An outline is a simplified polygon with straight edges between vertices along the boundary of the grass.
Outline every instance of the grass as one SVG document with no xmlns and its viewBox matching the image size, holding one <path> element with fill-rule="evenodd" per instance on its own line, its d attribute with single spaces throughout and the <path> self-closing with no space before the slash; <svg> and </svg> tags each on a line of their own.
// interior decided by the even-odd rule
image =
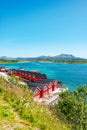
<svg viewBox="0 0 87 130">
<path fill-rule="evenodd" d="M 65 124 L 59 120 L 56 116 L 57 115 L 52 114 L 51 110 L 50 110 L 49 106 L 44 106 L 33 101 L 33 92 L 28 90 L 28 89 L 25 85 L 25 89 L 23 85 L 21 86 L 15 83 L 16 84 L 9 83 L 2 78 L 0 78 L 0 116 L 0 130 L 70 130 L 70 128 Z"/>
<path fill-rule="evenodd" d="M 0 99 L 0 130 L 9 130 L 14 129 L 14 130 L 18 128 L 22 130 L 23 130 L 24 126 L 26 129 L 27 130 L 27 128 L 22 122 L 21 124 L 21 119 L 19 117 L 17 113 L 16 114 L 14 110 L 3 98 L 2 96 Z"/>
</svg>

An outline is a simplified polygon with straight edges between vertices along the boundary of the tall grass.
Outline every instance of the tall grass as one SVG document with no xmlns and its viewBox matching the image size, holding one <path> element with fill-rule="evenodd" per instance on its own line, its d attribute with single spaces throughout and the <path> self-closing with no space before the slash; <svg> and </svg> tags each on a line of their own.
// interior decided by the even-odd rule
<svg viewBox="0 0 87 130">
<path fill-rule="evenodd" d="M 59 120 L 58 119 L 56 116 L 57 115 L 52 114 L 52 113 L 48 106 L 44 106 L 41 104 L 39 104 L 33 101 L 33 92 L 30 90 L 28 90 L 28 87 L 23 85 L 19 85 L 18 82 L 14 84 L 14 82 L 12 85 L 12 81 L 8 82 L 6 81 L 2 78 L 0 78 L 0 97 L 3 97 L 4 101 L 6 102 L 12 107 L 22 120 L 26 122 L 25 125 L 27 122 L 29 126 L 30 123 L 31 128 L 35 130 L 36 127 L 37 129 L 38 130 L 71 130 L 66 125 Z M 7 108 L 5 112 L 4 110 L 4 114 L 10 114 Z M 28 130 L 30 128 L 26 129 Z M 10 119 L 10 116 L 9 117 Z"/>
</svg>

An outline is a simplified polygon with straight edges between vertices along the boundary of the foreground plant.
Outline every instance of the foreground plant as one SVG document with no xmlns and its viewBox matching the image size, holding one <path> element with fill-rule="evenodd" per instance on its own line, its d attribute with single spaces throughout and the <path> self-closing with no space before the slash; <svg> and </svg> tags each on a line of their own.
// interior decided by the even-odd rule
<svg viewBox="0 0 87 130">
<path fill-rule="evenodd" d="M 72 129 L 75 130 L 87 130 L 87 87 L 86 85 L 82 85 L 82 86 L 77 88 L 73 93 L 71 93 L 68 91 L 64 92 L 60 94 L 60 99 L 58 103 L 55 107 L 55 111 L 59 118 L 60 115 L 60 117 L 63 121 L 67 121 L 70 125 L 71 124 Z"/>
</svg>

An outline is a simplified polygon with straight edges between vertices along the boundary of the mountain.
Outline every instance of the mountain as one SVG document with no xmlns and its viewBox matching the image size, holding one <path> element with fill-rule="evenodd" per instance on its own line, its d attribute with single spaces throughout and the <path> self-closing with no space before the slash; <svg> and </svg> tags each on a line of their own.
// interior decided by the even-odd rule
<svg viewBox="0 0 87 130">
<path fill-rule="evenodd" d="M 0 59 L 7 60 L 14 60 L 16 58 L 4 56 L 1 56 Z"/>
<path fill-rule="evenodd" d="M 70 54 L 59 54 L 61 55 L 51 56 L 42 56 L 30 58 L 28 58 L 26 59 L 33 60 L 80 60 L 84 58 L 76 57 L 74 55 Z"/>
<path fill-rule="evenodd" d="M 40 56 L 33 59 L 40 60 L 48 60 L 52 58 L 51 56 L 42 56 L 44 55 Z"/>
<path fill-rule="evenodd" d="M 61 54 L 57 56 L 54 57 L 59 58 L 77 58 L 71 54 Z"/>
<path fill-rule="evenodd" d="M 57 60 L 61 60 L 70 59 L 68 60 L 73 59 L 71 60 L 76 59 L 82 59 L 79 57 L 75 57 L 74 55 L 70 54 L 59 54 L 61 55 L 54 56 L 53 59 Z"/>
<path fill-rule="evenodd" d="M 11 57 L 1 56 L 0 59 L 11 60 L 83 60 L 85 59 L 78 57 L 73 56 L 75 55 L 69 54 L 59 54 L 61 55 L 51 56 L 45 56 L 41 55 L 43 56 L 33 57 L 19 57 L 15 58 Z"/>
</svg>

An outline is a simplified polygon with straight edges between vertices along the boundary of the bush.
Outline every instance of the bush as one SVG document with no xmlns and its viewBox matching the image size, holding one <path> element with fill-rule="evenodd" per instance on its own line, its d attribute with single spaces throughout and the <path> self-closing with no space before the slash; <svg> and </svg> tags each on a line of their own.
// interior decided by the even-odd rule
<svg viewBox="0 0 87 130">
<path fill-rule="evenodd" d="M 87 88 L 84 84 L 83 86 L 77 88 L 72 94 L 68 91 L 67 93 L 67 91 L 60 94 L 60 99 L 58 103 L 55 107 L 55 111 L 58 116 L 58 117 L 62 117 L 61 119 L 64 121 L 66 121 L 71 124 L 73 130 L 87 130 Z"/>
</svg>

